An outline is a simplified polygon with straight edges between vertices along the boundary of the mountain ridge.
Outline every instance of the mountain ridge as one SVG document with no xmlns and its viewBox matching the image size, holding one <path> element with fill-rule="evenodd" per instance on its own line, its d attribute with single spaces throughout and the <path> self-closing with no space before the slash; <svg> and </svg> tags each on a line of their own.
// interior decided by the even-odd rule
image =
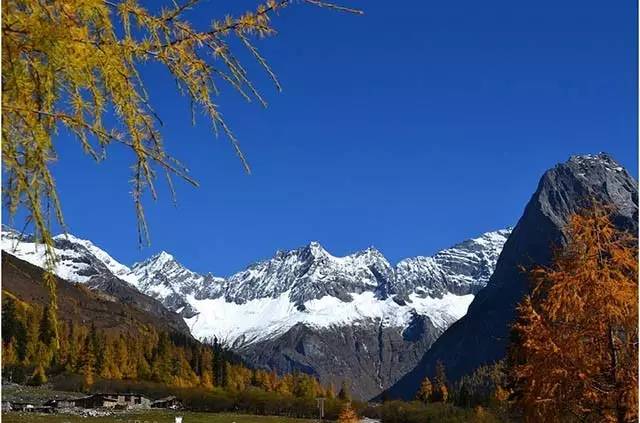
<svg viewBox="0 0 640 423">
<path fill-rule="evenodd" d="M 138 292 L 147 299 L 161 301 L 164 307 L 179 314 L 191 333 L 200 339 L 216 337 L 232 348 L 253 366 L 277 371 L 281 373 L 297 371 L 314 373 L 324 383 L 332 382 L 337 386 L 346 378 L 353 380 L 352 394 L 364 399 L 371 398 L 412 369 L 422 355 L 446 328 L 465 314 L 469 304 L 492 271 L 503 244 L 511 232 L 507 229 L 487 233 L 440 252 L 432 257 L 418 257 L 401 260 L 394 268 L 381 252 L 372 247 L 341 257 L 333 256 L 316 241 L 290 251 L 278 251 L 272 258 L 254 263 L 227 279 L 190 271 L 167 252 L 161 252 L 130 267 L 117 262 L 107 253 L 89 241 L 70 236 L 56 236 L 55 249 L 62 260 L 57 271 L 80 283 L 126 300 Z M 29 237 L 19 237 L 15 231 L 2 235 L 2 248 L 9 252 L 13 251 L 36 263 L 44 257 Z M 376 368 L 375 375 L 367 374 L 368 365 Z"/>
</svg>

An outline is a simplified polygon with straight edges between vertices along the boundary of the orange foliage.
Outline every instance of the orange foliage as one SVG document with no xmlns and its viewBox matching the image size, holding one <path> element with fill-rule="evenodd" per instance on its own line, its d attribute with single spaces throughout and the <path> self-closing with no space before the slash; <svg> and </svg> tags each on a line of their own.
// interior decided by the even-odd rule
<svg viewBox="0 0 640 423">
<path fill-rule="evenodd" d="M 358 416 L 351 406 L 350 402 L 347 402 L 344 407 L 341 411 L 338 418 L 338 423 L 358 423 L 360 420 Z"/>
<path fill-rule="evenodd" d="M 638 260 L 637 237 L 615 228 L 607 211 L 600 206 L 572 217 L 567 229 L 568 241 L 566 248 L 556 254 L 550 268 L 537 268 L 532 272 L 533 290 L 519 305 L 518 318 L 513 328 L 514 341 L 510 351 L 511 371 L 514 382 L 516 404 L 523 413 L 524 421 L 563 421 L 574 419 L 581 421 L 616 422 L 637 421 L 638 415 L 638 279 Z"/>
</svg>

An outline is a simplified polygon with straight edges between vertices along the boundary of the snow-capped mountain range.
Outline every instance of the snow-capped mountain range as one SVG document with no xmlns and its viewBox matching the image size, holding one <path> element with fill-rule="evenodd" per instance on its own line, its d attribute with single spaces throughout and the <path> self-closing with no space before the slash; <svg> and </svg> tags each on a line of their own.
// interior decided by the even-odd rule
<svg viewBox="0 0 640 423">
<path fill-rule="evenodd" d="M 91 242 L 66 233 L 55 237 L 55 251 L 60 261 L 55 271 L 62 279 L 85 284 L 97 275 L 111 274 L 129 283 L 140 291 L 161 301 L 168 308 L 182 315 L 196 337 L 202 338 L 215 336 L 238 348 L 262 339 L 274 337 L 299 323 L 315 327 L 341 326 L 364 321 L 380 321 L 382 325 L 405 328 L 415 314 L 426 317 L 441 331 L 464 315 L 475 293 L 485 285 L 495 266 L 496 260 L 511 230 L 505 229 L 487 233 L 440 252 L 431 257 L 416 257 L 403 260 L 393 267 L 379 251 L 372 247 L 344 257 L 334 257 L 316 241 L 296 250 L 277 252 L 273 258 L 258 262 L 227 278 L 193 272 L 182 265 L 169 253 L 163 252 L 131 267 L 122 264 Z M 29 237 L 3 226 L 2 250 L 42 268 L 44 261 L 44 250 Z"/>
</svg>

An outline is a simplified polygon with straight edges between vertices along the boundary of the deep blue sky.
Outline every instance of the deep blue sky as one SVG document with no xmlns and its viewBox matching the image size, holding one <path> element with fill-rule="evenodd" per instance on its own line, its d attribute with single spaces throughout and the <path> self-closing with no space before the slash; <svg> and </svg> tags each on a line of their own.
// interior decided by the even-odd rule
<svg viewBox="0 0 640 423">
<path fill-rule="evenodd" d="M 346 15 L 300 4 L 283 11 L 273 21 L 280 35 L 258 43 L 283 83 L 284 92 L 277 94 L 264 74 L 250 67 L 270 104 L 267 110 L 244 102 L 227 87 L 218 103 L 239 138 L 253 168 L 251 177 L 245 174 L 226 139 L 214 139 L 205 118 L 191 128 L 187 102 L 174 91 L 175 85 L 166 73 L 149 66 L 143 71 L 156 108 L 163 119 L 166 148 L 187 164 L 202 186 L 198 190 L 177 182 L 178 204 L 175 208 L 161 179 L 160 201 L 145 202 L 153 245 L 139 251 L 129 185 L 131 153 L 115 145 L 109 151 L 109 160 L 97 165 L 82 153 L 76 140 L 62 137 L 56 141 L 61 160 L 54 168 L 68 226 L 75 235 L 93 240 L 127 265 L 164 249 L 194 270 L 224 275 L 238 271 L 253 261 L 271 256 L 278 249 L 291 249 L 317 239 L 332 253 L 340 256 L 374 244 L 393 262 L 408 256 L 427 255 L 466 238 L 516 223 L 544 170 L 574 154 L 607 151 L 637 176 L 637 54 L 636 1 L 624 0 L 607 2 L 586 0 L 519 2 L 502 0 L 420 1 L 394 2 L 345 0 L 346 4 L 366 10 L 365 16 Z M 208 0 L 193 17 L 204 25 L 227 4 L 240 11 L 253 7 L 250 1 L 223 2 Z"/>
</svg>

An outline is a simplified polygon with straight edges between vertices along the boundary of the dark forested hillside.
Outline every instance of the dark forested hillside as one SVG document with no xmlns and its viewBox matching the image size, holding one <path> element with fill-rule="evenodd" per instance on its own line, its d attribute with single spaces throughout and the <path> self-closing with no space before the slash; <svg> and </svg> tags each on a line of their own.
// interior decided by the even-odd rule
<svg viewBox="0 0 640 423">
<path fill-rule="evenodd" d="M 160 331 L 178 332 L 190 337 L 188 327 L 179 316 L 163 307 L 161 303 L 129 287 L 123 281 L 108 283 L 102 279 L 101 283 L 110 286 L 110 290 L 89 289 L 85 286 L 57 278 L 58 306 L 60 318 L 82 324 L 92 323 L 99 329 L 114 329 L 118 332 L 131 332 L 137 325 L 148 324 Z M 43 306 L 49 303 L 48 291 L 42 281 L 42 269 L 2 251 L 2 289 L 22 301 Z"/>
<path fill-rule="evenodd" d="M 42 282 L 42 270 L 3 252 L 2 269 L 3 289 L 2 293 L 3 309 L 2 314 L 3 366 L 6 371 L 5 375 L 19 382 L 42 383 L 48 376 L 64 373 L 83 375 L 85 388 L 90 386 L 96 378 L 115 379 L 150 380 L 178 386 L 213 385 L 218 372 L 219 383 L 226 382 L 221 376 L 226 362 L 238 362 L 218 346 L 203 345 L 193 339 L 179 317 L 167 310 L 152 313 L 103 291 L 57 279 L 57 327 L 50 309 L 48 291 Z M 219 354 L 218 369 L 214 368 L 215 354 Z M 156 301 L 149 298 L 147 304 Z"/>
</svg>

